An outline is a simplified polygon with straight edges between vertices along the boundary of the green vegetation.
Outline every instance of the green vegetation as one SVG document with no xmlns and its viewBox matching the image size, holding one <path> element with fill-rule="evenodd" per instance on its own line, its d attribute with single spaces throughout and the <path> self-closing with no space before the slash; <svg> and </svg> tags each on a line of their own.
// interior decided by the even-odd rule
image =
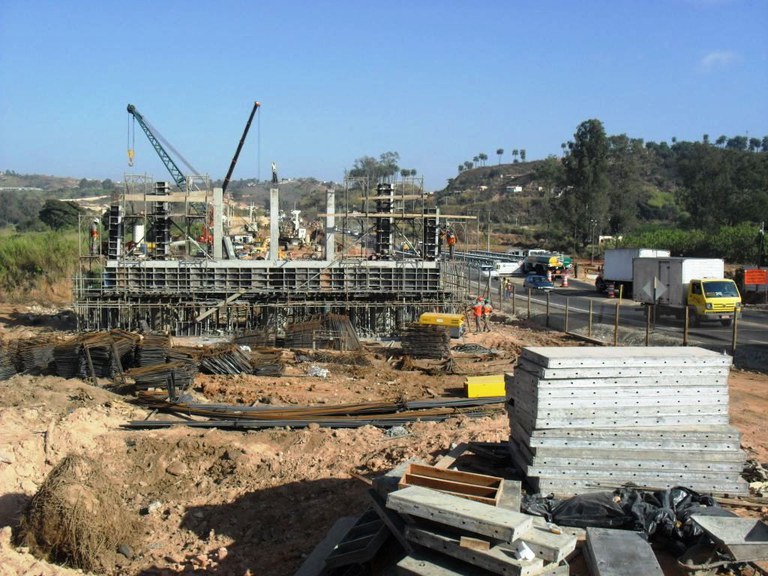
<svg viewBox="0 0 768 576">
<path fill-rule="evenodd" d="M 7 299 L 27 295 L 30 291 L 50 289 L 73 276 L 78 260 L 77 233 L 73 231 L 64 233 L 48 232 L 39 232 L 20 234 L 5 231 L 0 233 L 0 295 Z"/>
</svg>

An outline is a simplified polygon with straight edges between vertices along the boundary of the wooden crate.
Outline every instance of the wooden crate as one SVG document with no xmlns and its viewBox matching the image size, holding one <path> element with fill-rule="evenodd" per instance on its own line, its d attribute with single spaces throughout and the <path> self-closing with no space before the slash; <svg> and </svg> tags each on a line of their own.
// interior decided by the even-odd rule
<svg viewBox="0 0 768 576">
<path fill-rule="evenodd" d="M 399 483 L 400 489 L 409 486 L 419 486 L 436 490 L 494 506 L 498 506 L 502 495 L 503 479 L 499 477 L 439 468 L 423 464 L 411 463 L 407 467 Z"/>
</svg>

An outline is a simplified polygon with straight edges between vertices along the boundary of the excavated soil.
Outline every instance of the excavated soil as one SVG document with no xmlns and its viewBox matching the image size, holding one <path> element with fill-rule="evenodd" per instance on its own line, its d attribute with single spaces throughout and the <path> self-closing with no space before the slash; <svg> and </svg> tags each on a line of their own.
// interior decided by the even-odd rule
<svg viewBox="0 0 768 576">
<path fill-rule="evenodd" d="M 40 560 L 14 542 L 22 512 L 56 465 L 69 455 L 84 455 L 100 463 L 110 483 L 140 526 L 136 541 L 101 555 L 99 574 L 140 575 L 189 573 L 231 575 L 252 574 L 291 575 L 339 517 L 361 513 L 367 507 L 367 480 L 411 458 L 433 462 L 459 442 L 479 441 L 502 442 L 510 436 L 506 413 L 480 418 L 455 417 L 442 423 L 418 422 L 406 426 L 407 435 L 395 435 L 374 427 L 330 430 L 314 425 L 297 430 L 283 428 L 241 432 L 183 427 L 151 430 L 125 429 L 126 422 L 146 419 L 149 413 L 126 398 L 80 380 L 46 376 L 18 375 L 0 383 L 0 528 L 0 574 L 70 575 L 78 572 Z M 327 405 L 350 402 L 409 400 L 461 395 L 465 376 L 457 374 L 428 375 L 422 370 L 398 370 L 394 350 L 380 343 L 366 349 L 367 366 L 345 363 L 341 359 L 319 362 L 285 351 L 286 370 L 284 376 L 197 376 L 194 395 L 220 404 Z M 768 375 L 733 370 L 730 379 L 732 423 L 743 432 L 743 444 L 749 455 L 762 463 L 768 460 L 764 415 L 768 410 Z M 546 332 L 509 320 L 493 323 L 493 332 L 466 336 L 465 341 L 497 350 L 492 371 L 512 370 L 521 346 L 584 345 L 554 332 Z M 0 308 L 0 338 L 4 341 L 68 329 L 71 316 L 52 309 Z M 464 373 L 488 370 L 483 363 L 468 355 L 458 358 L 453 368 Z M 307 376 L 310 366 L 328 369 L 328 377 Z"/>
</svg>

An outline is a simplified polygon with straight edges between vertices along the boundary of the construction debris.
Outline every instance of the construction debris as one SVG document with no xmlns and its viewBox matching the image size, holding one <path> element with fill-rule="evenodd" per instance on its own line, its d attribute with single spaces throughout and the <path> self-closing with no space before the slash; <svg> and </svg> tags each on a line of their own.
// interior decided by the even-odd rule
<svg viewBox="0 0 768 576">
<path fill-rule="evenodd" d="M 507 392 L 511 434 L 510 447 L 515 464 L 524 472 L 535 491 L 563 495 L 602 490 L 626 483 L 664 488 L 682 485 L 702 492 L 720 494 L 747 494 L 747 485 L 740 476 L 745 460 L 738 431 L 729 426 L 727 381 L 731 357 L 698 348 L 627 347 L 621 348 L 581 348 L 524 348 L 515 376 L 507 375 Z"/>
<path fill-rule="evenodd" d="M 342 351 L 359 351 L 362 347 L 354 328 L 348 316 L 337 314 L 329 313 L 318 317 L 314 317 L 306 321 L 287 325 L 285 329 L 286 334 L 285 339 L 287 346 L 291 348 L 309 348 L 313 349 L 324 348 Z"/>
</svg>

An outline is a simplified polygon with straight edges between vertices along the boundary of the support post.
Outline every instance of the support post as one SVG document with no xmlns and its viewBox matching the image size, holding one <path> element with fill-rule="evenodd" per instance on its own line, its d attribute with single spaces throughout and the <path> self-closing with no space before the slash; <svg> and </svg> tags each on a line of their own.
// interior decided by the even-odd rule
<svg viewBox="0 0 768 576">
<path fill-rule="evenodd" d="M 334 189 L 328 189 L 326 192 L 326 215 L 325 248 L 325 258 L 327 261 L 331 261 L 335 259 L 335 193 Z"/>
<path fill-rule="evenodd" d="M 531 290 L 532 289 L 528 288 L 527 309 L 527 318 L 530 319 L 531 317 Z"/>
<path fill-rule="evenodd" d="M 589 302 L 588 323 L 588 337 L 592 338 L 591 337 L 592 335 L 593 313 L 593 302 L 591 299 Z"/>
<path fill-rule="evenodd" d="M 223 257 L 223 211 L 224 207 L 223 198 L 223 188 L 213 188 L 213 258 L 220 261 Z"/>
<path fill-rule="evenodd" d="M 512 311 L 513 315 L 516 315 L 516 285 L 512 283 L 512 289 L 511 293 L 512 297 Z"/>
<path fill-rule="evenodd" d="M 684 319 L 683 342 L 683 346 L 688 346 L 689 328 L 689 310 L 688 306 L 684 306 Z"/>
<path fill-rule="evenodd" d="M 738 324 L 738 312 L 734 310 L 734 314 L 732 326 L 733 326 L 732 335 L 732 340 L 731 355 L 735 357 L 735 354 L 737 346 Z"/>
<path fill-rule="evenodd" d="M 548 291 L 546 294 L 546 317 L 545 324 L 548 329 L 550 325 L 550 294 Z"/>
<path fill-rule="evenodd" d="M 651 310 L 650 305 L 645 305 L 646 319 L 645 343 L 645 347 L 649 346 L 650 338 L 651 316 Z"/>
<path fill-rule="evenodd" d="M 277 261 L 279 257 L 279 190 L 273 187 L 270 191 L 270 235 L 269 260 L 273 262 Z"/>
<path fill-rule="evenodd" d="M 564 324 L 564 332 L 568 334 L 569 320 L 569 297 L 566 297 L 565 302 Z"/>
<path fill-rule="evenodd" d="M 614 334 L 613 346 L 618 346 L 619 320 L 620 301 L 616 303 L 615 310 Z"/>
</svg>

